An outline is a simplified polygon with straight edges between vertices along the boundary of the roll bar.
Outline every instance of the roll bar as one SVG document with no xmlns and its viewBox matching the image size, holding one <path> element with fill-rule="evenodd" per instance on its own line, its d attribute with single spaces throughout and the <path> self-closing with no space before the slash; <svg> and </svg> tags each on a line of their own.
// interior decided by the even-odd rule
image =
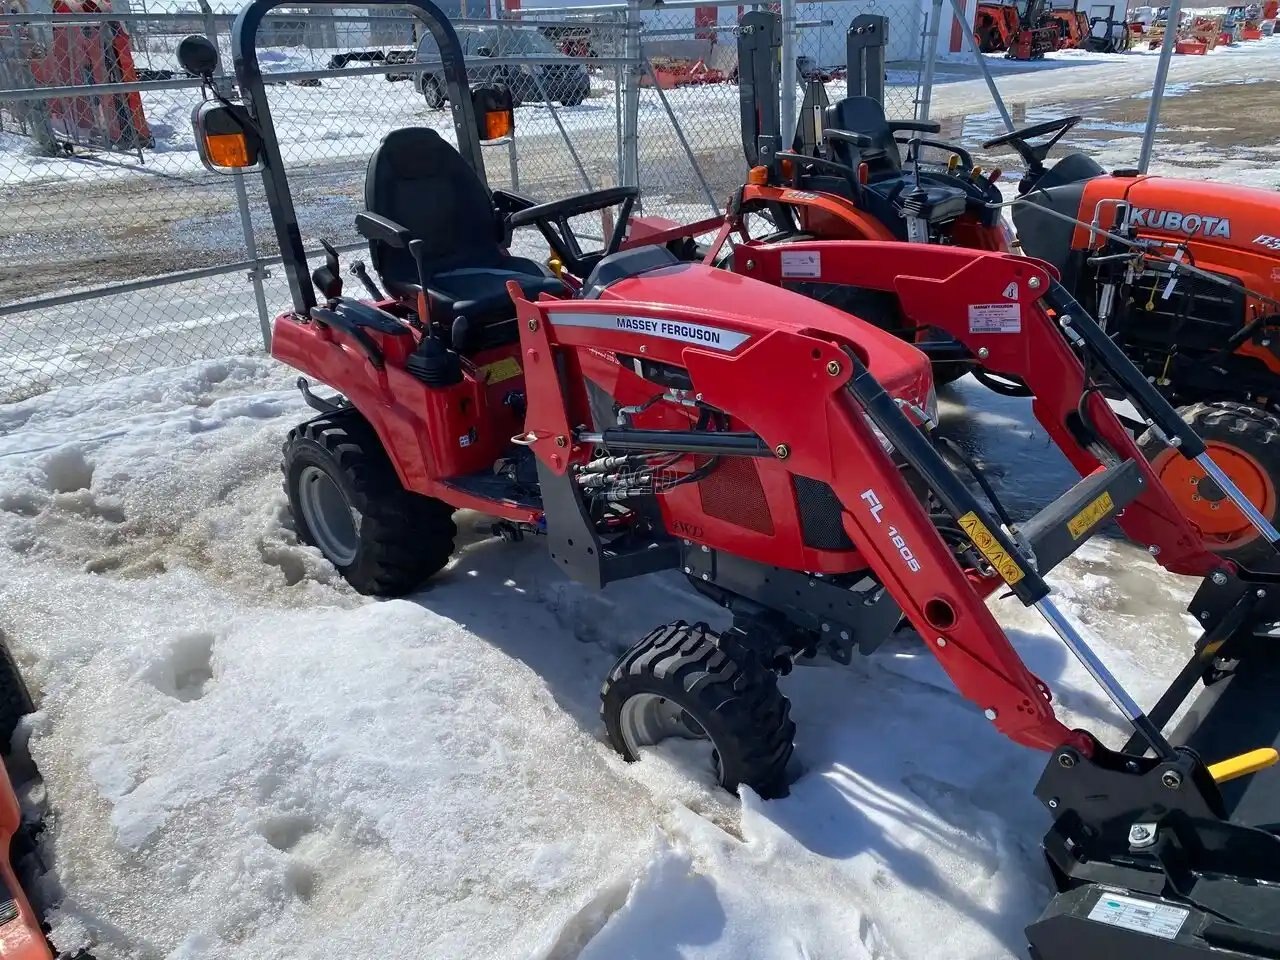
<svg viewBox="0 0 1280 960">
<path fill-rule="evenodd" d="M 256 42 L 259 27 L 269 11 L 291 0 L 253 0 L 237 16 L 232 28 L 232 58 L 237 81 L 246 108 L 262 136 L 262 180 L 295 310 L 300 314 L 309 314 L 316 302 L 281 151 L 274 129 L 264 79 L 259 65 Z M 405 6 L 426 24 L 440 51 L 443 75 L 452 112 L 459 152 L 483 181 L 487 181 L 461 45 L 449 19 L 432 0 L 363 0 L 363 6 Z M 334 7 L 351 6 L 351 0 L 308 0 L 309 5 Z"/>
<path fill-rule="evenodd" d="M 781 16 L 764 10 L 747 12 L 740 20 L 738 32 L 739 96 L 742 142 L 748 166 L 767 165 L 773 161 L 770 156 L 761 156 L 762 148 L 775 151 L 794 147 L 802 131 L 781 131 L 780 126 L 780 91 L 794 89 L 796 64 L 779 64 L 781 44 Z M 847 96 L 866 96 L 883 103 L 885 94 L 885 50 L 888 40 L 888 20 L 880 15 L 862 14 L 853 19 L 846 33 Z M 812 117 L 801 116 L 800 124 L 811 125 L 814 142 L 821 136 L 821 126 L 814 126 Z M 806 89 L 806 107 L 812 105 Z M 826 104 L 825 94 L 819 103 Z"/>
</svg>

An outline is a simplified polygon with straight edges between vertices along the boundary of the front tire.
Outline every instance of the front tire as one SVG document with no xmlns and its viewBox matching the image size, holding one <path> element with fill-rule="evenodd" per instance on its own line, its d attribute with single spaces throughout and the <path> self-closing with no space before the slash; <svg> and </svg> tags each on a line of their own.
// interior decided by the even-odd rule
<svg viewBox="0 0 1280 960">
<path fill-rule="evenodd" d="M 785 769 L 793 751 L 795 727 L 789 716 L 790 703 L 778 688 L 776 673 L 730 632 L 719 636 L 703 623 L 691 625 L 680 621 L 655 629 L 621 658 L 603 685 L 601 711 L 611 745 L 629 761 L 640 759 L 640 749 L 672 737 L 710 741 L 714 774 L 721 786 L 734 793 L 743 783 L 769 799 L 786 793 Z"/>
<path fill-rule="evenodd" d="M 1179 409 L 1182 418 L 1204 439 L 1209 455 L 1274 526 L 1280 509 L 1280 419 L 1252 405 L 1232 402 L 1196 403 Z M 1183 514 L 1199 528 L 1206 548 L 1221 556 L 1246 565 L 1273 553 L 1269 545 L 1196 463 L 1189 461 L 1146 431 L 1137 444 Z"/>
<path fill-rule="evenodd" d="M 284 485 L 300 541 L 317 547 L 354 589 L 365 595 L 400 596 L 413 590 L 445 566 L 453 552 L 456 527 L 452 519 L 453 508 L 446 503 L 405 490 L 372 428 L 352 409 L 310 420 L 291 431 L 283 447 Z"/>
</svg>

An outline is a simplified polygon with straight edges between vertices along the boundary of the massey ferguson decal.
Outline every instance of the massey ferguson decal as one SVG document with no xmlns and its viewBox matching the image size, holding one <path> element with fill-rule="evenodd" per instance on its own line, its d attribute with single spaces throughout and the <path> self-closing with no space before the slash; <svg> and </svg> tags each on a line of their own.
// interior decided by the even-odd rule
<svg viewBox="0 0 1280 960">
<path fill-rule="evenodd" d="M 561 326 L 582 326 L 636 333 L 708 347 L 724 351 L 732 351 L 748 339 L 747 335 L 739 332 L 690 322 L 623 315 L 560 311 L 549 314 L 552 322 Z"/>
<path fill-rule="evenodd" d="M 1231 238 L 1231 224 L 1229 218 L 1134 207 L 1131 212 L 1131 222 L 1133 226 L 1184 234 L 1227 239 Z"/>
</svg>

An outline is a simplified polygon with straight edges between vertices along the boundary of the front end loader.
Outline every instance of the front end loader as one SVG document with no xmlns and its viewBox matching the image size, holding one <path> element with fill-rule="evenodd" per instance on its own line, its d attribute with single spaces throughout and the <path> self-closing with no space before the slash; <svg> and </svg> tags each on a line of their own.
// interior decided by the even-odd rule
<svg viewBox="0 0 1280 960">
<path fill-rule="evenodd" d="M 1132 954 L 1150 960 L 1274 956 L 1280 937 L 1280 838 L 1275 834 L 1277 734 L 1266 690 L 1278 659 L 1266 632 L 1280 620 L 1278 561 L 1243 568 L 1207 551 L 1099 390 L 1105 380 L 1179 455 L 1204 469 L 1274 548 L 1278 534 L 1219 469 L 1200 438 L 1072 296 L 1050 264 L 1006 253 L 900 241 L 742 241 L 726 270 L 719 255 L 734 226 L 732 213 L 698 263 L 676 257 L 661 231 L 623 247 L 635 190 L 623 187 L 545 203 L 487 188 L 480 141 L 512 132 L 509 93 L 468 86 L 460 45 L 446 15 L 429 0 L 408 3 L 437 41 L 454 111 L 457 148 L 426 127 L 392 131 L 371 157 L 358 229 L 368 238 L 376 278 L 356 271 L 368 297 L 346 297 L 335 251 L 311 275 L 256 54 L 257 27 L 280 0 L 255 0 L 238 16 L 231 36 L 241 103 L 213 87 L 217 51 L 207 40 L 187 46 L 184 67 L 208 81 L 211 99 L 195 112 L 196 139 L 211 170 L 260 169 L 293 302 L 275 321 L 272 354 L 338 391 L 328 398 L 303 390 L 317 415 L 293 430 L 283 446 L 286 488 L 299 530 L 362 593 L 406 594 L 449 562 L 458 508 L 489 513 L 497 536 L 544 538 L 554 567 L 594 588 L 665 569 L 726 609 L 728 626 L 678 622 L 657 626 L 617 662 L 601 693 L 607 739 L 629 760 L 671 737 L 700 745 L 719 784 L 783 794 L 796 730 L 776 677 L 802 662 L 872 653 L 905 622 L 969 701 L 1006 737 L 1049 756 L 1037 793 L 1053 822 L 1044 846 L 1059 892 L 1027 935 L 1037 960 Z M 929 362 L 917 348 L 855 314 L 784 288 L 788 281 L 846 277 L 918 326 L 934 326 L 1033 393 L 1035 414 L 1081 478 L 1027 522 L 1014 523 L 975 467 L 953 468 L 937 431 Z M 1052 571 L 1113 520 L 1170 571 L 1202 580 L 1190 610 L 1204 632 L 1168 693 L 1146 710 L 1120 684 L 1052 594 Z M 1050 685 L 1027 667 L 986 602 L 999 591 L 1036 610 L 1113 703 L 1133 735 L 1111 745 L 1056 718 Z M 507 250 L 513 229 L 536 226 L 572 284 Z M 570 220 L 614 205 L 621 209 L 602 250 L 584 251 Z M 422 204 L 430 189 L 448 189 L 450 204 Z M 1195 690 L 1185 731 L 1172 723 Z"/>
</svg>

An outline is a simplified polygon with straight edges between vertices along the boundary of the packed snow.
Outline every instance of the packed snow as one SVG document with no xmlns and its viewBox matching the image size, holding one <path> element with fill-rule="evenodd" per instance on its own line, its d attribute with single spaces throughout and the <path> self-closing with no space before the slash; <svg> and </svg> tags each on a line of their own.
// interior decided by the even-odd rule
<svg viewBox="0 0 1280 960">
<path fill-rule="evenodd" d="M 1031 792 L 1045 757 L 1007 742 L 952 686 L 914 634 L 895 636 L 873 658 L 801 668 L 781 681 L 799 728 L 789 797 L 727 796 L 679 749 L 663 748 L 628 766 L 604 744 L 598 713 L 599 684 L 619 654 L 655 624 L 679 618 L 724 623 L 723 613 L 668 574 L 592 591 L 562 578 L 536 538 L 512 545 L 492 538 L 484 516 L 462 513 L 459 555 L 429 587 L 404 600 L 377 603 L 355 595 L 313 549 L 297 544 L 280 486 L 279 447 L 289 427 L 309 414 L 292 385 L 295 374 L 258 355 L 173 366 L 92 385 L 62 387 L 0 407 L 0 623 L 40 707 L 23 732 L 48 789 L 50 816 L 41 851 L 50 871 L 40 891 L 59 950 L 89 946 L 100 960 L 326 957 L 577 960 L 986 960 L 1024 955 L 1023 931 L 1050 894 L 1038 846 L 1048 819 Z M 1051 575 L 1061 601 L 1137 699 L 1150 704 L 1189 650 L 1194 628 L 1183 613 L 1194 583 L 1163 573 L 1141 549 L 1106 535 L 1095 539 Z M 1071 471 L 1033 421 L 1026 401 L 997 397 L 967 379 L 942 391 L 943 427 L 982 463 L 1013 511 L 1026 516 L 1071 483 Z M 1029 667 L 1052 686 L 1059 716 L 1119 742 L 1119 718 L 1096 685 L 1032 613 L 1006 599 L 992 604 Z M 1033 107 L 1063 95 L 1053 69 L 1015 77 Z M 945 88 L 936 104 L 977 114 L 979 80 Z M 209 323 L 254 323 L 249 302 L 206 304 Z M 1101 84 L 1142 84 L 1126 63 L 1088 66 Z M 1222 83 L 1211 57 L 1180 82 Z M 1199 171 L 1228 179 L 1257 163 Z"/>
</svg>

